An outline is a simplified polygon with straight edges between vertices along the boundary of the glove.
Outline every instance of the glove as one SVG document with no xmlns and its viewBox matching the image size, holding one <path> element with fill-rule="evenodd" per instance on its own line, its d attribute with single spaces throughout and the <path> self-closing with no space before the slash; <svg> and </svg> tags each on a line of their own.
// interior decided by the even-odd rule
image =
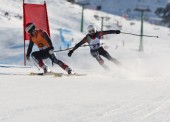
<svg viewBox="0 0 170 122">
<path fill-rule="evenodd" d="M 30 61 L 30 56 L 26 55 L 26 57 L 27 61 Z"/>
<path fill-rule="evenodd" d="M 120 30 L 115 30 L 116 35 L 117 34 L 120 34 Z"/>
<path fill-rule="evenodd" d="M 52 45 L 51 47 L 47 49 L 50 51 L 48 51 L 50 55 L 54 54 L 54 47 Z"/>
<path fill-rule="evenodd" d="M 68 54 L 68 55 L 70 58 L 73 52 L 73 50 L 70 50 Z"/>
<path fill-rule="evenodd" d="M 50 55 L 53 55 L 54 54 L 54 50 L 52 49 L 50 49 L 49 52 Z"/>
</svg>

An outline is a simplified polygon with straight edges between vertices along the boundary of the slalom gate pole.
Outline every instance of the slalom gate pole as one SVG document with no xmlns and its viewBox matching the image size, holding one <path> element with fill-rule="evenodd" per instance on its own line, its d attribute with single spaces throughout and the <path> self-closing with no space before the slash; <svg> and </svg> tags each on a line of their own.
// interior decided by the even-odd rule
<svg viewBox="0 0 170 122">
<path fill-rule="evenodd" d="M 75 47 L 71 47 L 66 49 L 61 50 L 57 50 L 53 52 L 58 52 L 70 50 L 74 48 Z M 82 46 L 79 47 L 93 46 L 95 45 L 82 45 Z M 104 45 L 106 43 L 100 43 L 100 45 Z M 98 44 L 94 44 L 96 45 Z"/>
<path fill-rule="evenodd" d="M 123 34 L 127 34 L 132 35 L 139 36 L 152 37 L 159 38 L 159 36 L 155 36 L 145 35 L 141 35 L 130 33 L 124 32 L 120 32 Z"/>
</svg>

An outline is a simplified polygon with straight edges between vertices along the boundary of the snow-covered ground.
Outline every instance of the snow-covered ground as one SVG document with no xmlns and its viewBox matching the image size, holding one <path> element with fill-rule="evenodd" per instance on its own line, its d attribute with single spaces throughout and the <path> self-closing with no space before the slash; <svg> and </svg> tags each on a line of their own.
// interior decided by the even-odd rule
<svg viewBox="0 0 170 122">
<path fill-rule="evenodd" d="M 121 62 L 122 66 L 117 66 L 113 64 L 105 59 L 105 63 L 110 67 L 110 71 L 105 71 L 90 54 L 88 47 L 81 47 L 74 52 L 71 58 L 67 56 L 67 51 L 56 53 L 57 57 L 72 67 L 72 69 L 79 73 L 84 73 L 88 75 L 78 77 L 74 76 L 57 78 L 52 76 L 32 76 L 26 75 L 32 72 L 41 72 L 34 66 L 33 62 L 27 62 L 27 67 L 23 67 L 23 35 L 22 20 L 12 16 L 9 18 L 3 16 L 3 11 L 8 11 L 13 12 L 13 15 L 19 14 L 22 15 L 22 3 L 15 0 L 10 2 L 4 1 L 0 1 L 0 10 L 1 14 L 0 19 L 0 35 L 1 39 L 0 68 L 0 122 L 169 122 L 170 120 L 170 68 L 170 49 L 169 34 L 170 32 L 168 28 L 161 27 L 144 23 L 144 35 L 150 35 L 159 36 L 159 38 L 154 38 L 144 37 L 144 51 L 139 53 L 139 37 L 137 36 L 122 34 L 105 36 L 102 41 L 106 50 Z M 93 15 L 97 13 L 101 15 L 107 15 L 111 17 L 110 21 L 105 23 L 112 25 L 114 20 L 119 20 L 122 25 L 122 32 L 128 32 L 138 34 L 140 34 L 140 22 L 136 21 L 129 21 L 122 18 L 101 12 L 85 9 L 85 16 L 84 33 L 80 33 L 81 7 L 59 0 L 58 1 L 48 0 L 47 4 L 50 26 L 53 43 L 57 44 L 56 36 L 60 28 L 71 30 L 73 33 L 75 43 L 79 42 L 86 34 L 86 28 L 88 24 L 93 23 L 97 26 L 97 29 L 100 30 L 100 21 L 95 20 Z M 55 65 L 52 68 L 50 60 L 46 60 L 46 62 L 54 72 L 64 72 L 59 66 Z M 7 7 L 1 7 L 2 5 Z"/>
</svg>

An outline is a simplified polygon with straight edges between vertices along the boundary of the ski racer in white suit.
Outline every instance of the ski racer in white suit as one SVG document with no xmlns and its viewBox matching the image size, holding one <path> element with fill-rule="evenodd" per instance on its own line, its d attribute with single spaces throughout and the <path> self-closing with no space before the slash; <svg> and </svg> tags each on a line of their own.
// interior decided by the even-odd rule
<svg viewBox="0 0 170 122">
<path fill-rule="evenodd" d="M 75 45 L 73 49 L 69 51 L 68 56 L 71 57 L 72 53 L 78 48 L 82 45 L 87 42 L 89 44 L 90 48 L 91 55 L 99 62 L 99 64 L 105 68 L 106 68 L 106 64 L 105 66 L 104 61 L 101 57 L 101 55 L 106 58 L 110 61 L 111 61 L 116 64 L 120 64 L 119 63 L 115 58 L 111 57 L 109 53 L 102 47 L 100 43 L 100 39 L 101 39 L 103 35 L 110 34 L 120 34 L 120 30 L 113 30 L 101 31 L 97 31 L 94 25 L 90 25 L 86 28 L 88 29 L 88 33 L 79 43 Z"/>
</svg>

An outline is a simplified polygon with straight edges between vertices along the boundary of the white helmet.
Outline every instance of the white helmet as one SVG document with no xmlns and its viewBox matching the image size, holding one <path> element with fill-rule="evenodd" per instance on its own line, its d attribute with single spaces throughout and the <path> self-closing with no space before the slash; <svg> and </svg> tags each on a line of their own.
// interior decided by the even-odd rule
<svg viewBox="0 0 170 122">
<path fill-rule="evenodd" d="M 97 31 L 95 26 L 93 25 L 89 25 L 87 28 L 89 34 L 93 34 L 97 32 L 95 31 Z"/>
<path fill-rule="evenodd" d="M 34 23 L 29 23 L 27 24 L 26 25 L 26 29 L 25 29 L 27 33 L 32 33 L 33 29 L 34 31 L 35 29 L 36 28 Z"/>
</svg>

